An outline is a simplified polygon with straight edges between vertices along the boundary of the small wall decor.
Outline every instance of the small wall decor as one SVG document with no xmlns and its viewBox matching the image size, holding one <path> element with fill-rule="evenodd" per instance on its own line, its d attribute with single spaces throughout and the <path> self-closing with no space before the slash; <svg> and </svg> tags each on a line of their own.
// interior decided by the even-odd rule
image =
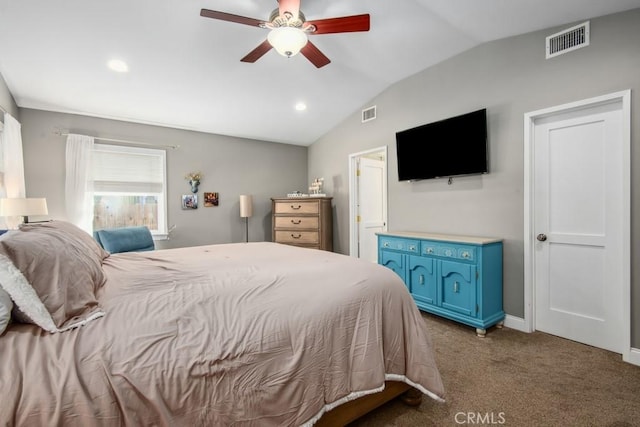
<svg viewBox="0 0 640 427">
<path fill-rule="evenodd" d="M 309 188 L 310 194 L 313 196 L 325 196 L 327 195 L 323 193 L 323 188 L 324 178 L 315 178 L 311 184 Z"/>
<path fill-rule="evenodd" d="M 182 195 L 182 209 L 197 209 L 198 205 L 197 195 L 195 194 L 189 194 L 187 195 Z"/>
<path fill-rule="evenodd" d="M 191 172 L 186 175 L 185 174 L 185 179 L 187 179 L 191 187 L 191 192 L 193 193 L 197 193 L 198 191 L 198 187 L 203 176 L 200 172 Z"/>
<path fill-rule="evenodd" d="M 218 206 L 219 202 L 219 193 L 217 192 L 205 192 L 204 195 L 204 206 L 207 207 Z"/>
</svg>

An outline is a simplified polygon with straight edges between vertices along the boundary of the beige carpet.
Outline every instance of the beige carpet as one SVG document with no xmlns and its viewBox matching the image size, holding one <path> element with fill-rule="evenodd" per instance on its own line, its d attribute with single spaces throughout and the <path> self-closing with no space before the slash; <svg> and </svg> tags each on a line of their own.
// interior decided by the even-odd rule
<svg viewBox="0 0 640 427">
<path fill-rule="evenodd" d="M 478 338 L 472 328 L 424 313 L 424 318 L 431 332 L 437 360 L 447 394 L 445 403 L 439 403 L 425 397 L 419 407 L 409 407 L 398 401 L 392 401 L 353 423 L 350 427 L 379 426 L 468 426 L 489 425 L 502 426 L 580 426 L 615 427 L 640 426 L 640 367 L 623 362 L 621 355 L 538 332 L 527 334 L 509 328 L 490 329 L 485 339 Z"/>
</svg>

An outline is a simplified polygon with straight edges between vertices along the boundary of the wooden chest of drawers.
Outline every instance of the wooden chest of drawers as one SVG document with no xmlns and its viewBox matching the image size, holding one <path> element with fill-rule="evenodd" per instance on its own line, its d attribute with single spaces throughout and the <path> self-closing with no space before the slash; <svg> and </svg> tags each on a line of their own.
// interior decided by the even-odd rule
<svg viewBox="0 0 640 427">
<path fill-rule="evenodd" d="M 332 251 L 332 214 L 331 197 L 307 197 L 303 198 L 272 198 L 272 225 L 274 242 L 323 250 Z"/>
</svg>

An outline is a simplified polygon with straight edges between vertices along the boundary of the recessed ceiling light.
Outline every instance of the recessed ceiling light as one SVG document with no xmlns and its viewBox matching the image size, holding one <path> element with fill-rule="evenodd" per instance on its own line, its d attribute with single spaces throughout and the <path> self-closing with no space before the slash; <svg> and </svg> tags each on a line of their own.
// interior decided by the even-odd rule
<svg viewBox="0 0 640 427">
<path fill-rule="evenodd" d="M 295 106 L 295 109 L 298 111 L 303 111 L 307 109 L 307 108 L 306 104 L 302 102 L 298 102 Z"/>
<path fill-rule="evenodd" d="M 122 73 L 127 72 L 128 72 L 128 66 L 124 61 L 116 59 L 112 60 L 110 60 L 107 64 L 110 69 L 114 71 Z"/>
</svg>

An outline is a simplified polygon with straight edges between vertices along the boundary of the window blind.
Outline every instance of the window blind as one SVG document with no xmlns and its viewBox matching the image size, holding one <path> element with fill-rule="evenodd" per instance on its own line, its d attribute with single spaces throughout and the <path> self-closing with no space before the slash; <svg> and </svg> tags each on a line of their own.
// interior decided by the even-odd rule
<svg viewBox="0 0 640 427">
<path fill-rule="evenodd" d="M 165 150 L 95 144 L 93 156 L 93 169 L 94 191 L 101 192 L 134 193 L 140 194 L 163 193 Z"/>
</svg>

